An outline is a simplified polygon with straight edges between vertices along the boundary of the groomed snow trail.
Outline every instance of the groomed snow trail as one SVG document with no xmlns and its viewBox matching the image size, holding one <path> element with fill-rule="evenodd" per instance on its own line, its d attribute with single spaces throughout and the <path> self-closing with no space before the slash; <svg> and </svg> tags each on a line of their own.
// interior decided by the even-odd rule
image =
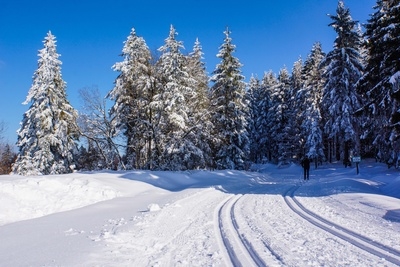
<svg viewBox="0 0 400 267">
<path fill-rule="evenodd" d="M 101 263 L 113 261 L 116 266 L 305 266 L 395 266 L 396 262 L 375 255 L 370 251 L 356 246 L 352 240 L 343 239 L 337 232 L 314 225 L 315 218 L 304 218 L 299 216 L 300 211 L 291 207 L 286 201 L 293 201 L 293 196 L 284 194 L 295 187 L 287 185 L 279 187 L 280 195 L 255 193 L 245 194 L 229 194 L 212 188 L 204 189 L 189 189 L 177 199 L 162 207 L 155 204 L 149 206 L 149 210 L 142 212 L 142 216 L 134 217 L 124 222 L 110 219 L 110 223 L 115 222 L 112 230 L 99 237 L 106 243 L 102 253 L 94 255 L 89 264 L 93 266 L 102 266 Z"/>
<path fill-rule="evenodd" d="M 267 164 L 258 166 L 251 172 L 227 170 L 222 171 L 166 172 L 141 171 L 78 173 L 62 176 L 35 177 L 1 176 L 0 183 L 1 216 L 0 221 L 0 266 L 71 266 L 94 267 L 155 266 L 312 266 L 385 267 L 400 266 L 400 194 L 395 189 L 400 187 L 400 175 L 398 170 L 387 170 L 386 166 L 366 162 L 363 167 L 365 174 L 355 175 L 354 170 L 333 164 L 312 171 L 310 181 L 302 181 L 302 169 L 296 165 L 280 167 Z"/>
<path fill-rule="evenodd" d="M 296 175 L 289 175 L 272 177 L 253 175 L 249 183 L 225 187 L 221 186 L 185 189 L 178 193 L 166 204 L 160 206 L 156 203 L 149 203 L 148 209 L 141 212 L 128 220 L 122 221 L 117 218 L 110 218 L 108 228 L 96 240 L 102 248 L 100 252 L 93 253 L 89 261 L 83 266 L 101 266 L 105 262 L 112 262 L 114 266 L 273 266 L 360 266 L 387 267 L 400 265 L 398 251 L 392 246 L 383 244 L 382 240 L 375 241 L 356 230 L 348 233 L 337 224 L 326 218 L 326 214 L 309 209 L 307 203 L 320 202 L 323 197 L 303 196 L 307 186 L 319 181 L 301 182 Z M 359 225 L 354 229 L 362 229 L 364 221 L 357 220 L 358 216 L 351 223 Z M 330 209 L 329 202 L 315 206 Z M 346 203 L 335 203 L 335 208 Z"/>
<path fill-rule="evenodd" d="M 331 222 L 312 212 L 303 206 L 294 196 L 295 191 L 300 187 L 294 186 L 288 190 L 285 195 L 285 201 L 288 206 L 296 213 L 304 219 L 316 226 L 330 233 L 335 236 L 340 238 L 361 249 L 365 251 L 388 261 L 396 265 L 400 266 L 400 252 L 390 247 L 386 246 L 379 242 L 373 240 L 332 222 Z"/>
<path fill-rule="evenodd" d="M 218 216 L 219 228 L 223 242 L 225 248 L 229 256 L 231 263 L 235 266 L 266 266 L 265 262 L 260 256 L 254 249 L 251 244 L 240 232 L 240 230 L 235 218 L 234 207 L 237 202 L 243 195 L 237 195 L 230 198 L 218 209 Z"/>
<path fill-rule="evenodd" d="M 237 201 L 237 221 L 247 240 L 252 240 L 253 247 L 259 255 L 263 255 L 259 252 L 268 249 L 276 258 L 275 264 L 268 263 L 268 266 L 384 266 L 399 266 L 383 258 L 378 257 L 370 252 L 359 248 L 344 240 L 336 234 L 316 226 L 311 223 L 309 218 L 305 219 L 299 216 L 298 212 L 294 212 L 286 202 L 285 198 L 285 194 L 290 188 L 295 188 L 298 183 L 295 179 L 292 179 L 293 184 L 280 187 L 280 195 L 262 194 L 248 194 L 244 196 Z"/>
<path fill-rule="evenodd" d="M 101 266 L 102 262 L 115 262 L 115 266 L 225 266 L 224 255 L 218 246 L 221 242 L 215 234 L 215 208 L 226 200 L 227 195 L 216 189 L 210 188 L 208 189 L 188 189 L 182 198 L 152 211 L 143 211 L 141 216 L 132 218 L 129 223 L 115 233 L 106 237 L 106 244 L 103 253 L 94 255 L 89 264 L 93 266 Z"/>
</svg>

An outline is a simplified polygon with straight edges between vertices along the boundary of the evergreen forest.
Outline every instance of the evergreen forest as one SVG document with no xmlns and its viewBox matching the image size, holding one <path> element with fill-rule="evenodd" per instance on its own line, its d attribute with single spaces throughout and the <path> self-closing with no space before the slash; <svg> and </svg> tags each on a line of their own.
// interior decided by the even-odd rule
<svg viewBox="0 0 400 267">
<path fill-rule="evenodd" d="M 57 52 L 55 36 L 49 31 L 43 42 L 44 46 L 39 52 L 38 67 L 33 76 L 33 83 L 24 102 L 30 106 L 24 114 L 18 132 L 17 155 L 12 155 L 8 146 L 0 156 L 4 171 L 24 175 L 69 173 L 74 170 L 135 169 L 179 171 L 198 169 L 220 170 L 225 169 L 246 170 L 254 163 L 290 164 L 308 156 L 316 167 L 325 162 L 341 161 L 346 166 L 350 166 L 353 155 L 371 158 L 397 168 L 400 157 L 400 24 L 400 2 L 391 0 L 378 0 L 367 23 L 363 26 L 354 20 L 344 2 L 338 1 L 336 12 L 330 16 L 329 28 L 337 34 L 331 51 L 324 51 L 319 41 L 313 44 L 308 55 L 295 62 L 290 70 L 283 68 L 278 73 L 266 72 L 261 77 L 253 76 L 246 82 L 241 70 L 242 65 L 235 55 L 236 48 L 229 27 L 223 33 L 217 56 L 219 62 L 211 73 L 207 73 L 200 41 L 196 39 L 191 52 L 185 52 L 182 42 L 177 39 L 176 29 L 171 25 L 169 33 L 157 53 L 151 52 L 145 40 L 132 29 L 122 47 L 121 60 L 112 66 L 117 75 L 112 88 L 105 97 L 95 88 L 84 88 L 79 91 L 85 106 L 79 112 L 68 102 L 65 82 L 62 77 L 60 56 Z"/>
</svg>

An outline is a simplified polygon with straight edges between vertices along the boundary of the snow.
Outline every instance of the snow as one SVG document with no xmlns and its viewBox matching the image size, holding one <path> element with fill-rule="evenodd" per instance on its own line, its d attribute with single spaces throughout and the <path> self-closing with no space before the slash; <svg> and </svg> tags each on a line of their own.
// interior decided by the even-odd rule
<svg viewBox="0 0 400 267">
<path fill-rule="evenodd" d="M 391 75 L 389 82 L 393 84 L 394 85 L 397 81 L 398 79 L 399 81 L 400 75 L 400 71 L 397 71 L 392 77 Z"/>
<path fill-rule="evenodd" d="M 360 174 L 356 174 L 355 167 L 345 168 L 339 163 L 325 164 L 316 170 L 312 168 L 309 181 L 303 182 L 301 166 L 293 165 L 279 167 L 267 164 L 253 166 L 253 172 L 229 171 L 156 172 L 152 171 L 98 172 L 77 172 L 72 174 L 24 177 L 15 175 L 9 176 L 0 176 L 0 266 L 241 266 L 400 266 L 400 172 L 370 160 L 363 160 L 360 164 Z"/>
</svg>

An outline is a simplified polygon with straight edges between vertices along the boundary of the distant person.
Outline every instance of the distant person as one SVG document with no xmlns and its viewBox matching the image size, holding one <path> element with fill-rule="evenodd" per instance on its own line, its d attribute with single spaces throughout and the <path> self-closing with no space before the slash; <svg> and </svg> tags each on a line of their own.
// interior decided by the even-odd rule
<svg viewBox="0 0 400 267">
<path fill-rule="evenodd" d="M 301 164 L 304 170 L 304 180 L 309 180 L 310 163 L 310 159 L 306 156 L 306 158 L 305 156 L 301 162 Z"/>
</svg>

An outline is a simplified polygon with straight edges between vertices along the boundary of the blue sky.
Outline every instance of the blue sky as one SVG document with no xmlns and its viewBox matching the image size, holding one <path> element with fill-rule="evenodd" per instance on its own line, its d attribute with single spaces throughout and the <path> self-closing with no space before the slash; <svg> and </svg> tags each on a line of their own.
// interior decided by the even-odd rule
<svg viewBox="0 0 400 267">
<path fill-rule="evenodd" d="M 315 42 L 321 42 L 324 52 L 330 52 L 336 34 L 328 25 L 331 21 L 327 14 L 335 14 L 337 4 L 337 0 L 297 0 L 275 1 L 265 0 L 231 1 L 205 0 L 201 1 L 189 0 L 162 1 L 148 0 L 99 0 L 95 1 L 77 0 L 54 1 L 44 0 L 0 0 L 0 121 L 4 121 L 8 127 L 5 136 L 8 142 L 15 143 L 17 139 L 16 133 L 24 112 L 28 109 L 30 105 L 22 105 L 32 83 L 32 76 L 37 68 L 38 52 L 43 46 L 42 42 L 48 31 L 53 33 L 57 40 L 57 51 L 61 56 L 63 77 L 67 84 L 67 94 L 70 102 L 78 111 L 82 104 L 78 94 L 80 88 L 97 86 L 104 96 L 111 89 L 118 73 L 111 70 L 112 65 L 122 59 L 120 56 L 123 45 L 132 28 L 136 29 L 137 34 L 143 37 L 151 50 L 155 50 L 162 46 L 168 35 L 171 23 L 178 32 L 177 40 L 183 41 L 187 54 L 191 51 L 196 37 L 202 43 L 207 72 L 212 72 L 219 61 L 216 56 L 224 37 L 223 32 L 228 25 L 233 42 L 237 47 L 236 55 L 243 65 L 242 71 L 248 81 L 252 74 L 262 77 L 265 71 L 271 70 L 277 73 L 284 65 L 290 71 L 294 62 L 300 57 L 306 58 Z M 372 11 L 377 0 L 345 0 L 345 5 L 350 8 L 353 19 L 365 23 Z"/>
</svg>

